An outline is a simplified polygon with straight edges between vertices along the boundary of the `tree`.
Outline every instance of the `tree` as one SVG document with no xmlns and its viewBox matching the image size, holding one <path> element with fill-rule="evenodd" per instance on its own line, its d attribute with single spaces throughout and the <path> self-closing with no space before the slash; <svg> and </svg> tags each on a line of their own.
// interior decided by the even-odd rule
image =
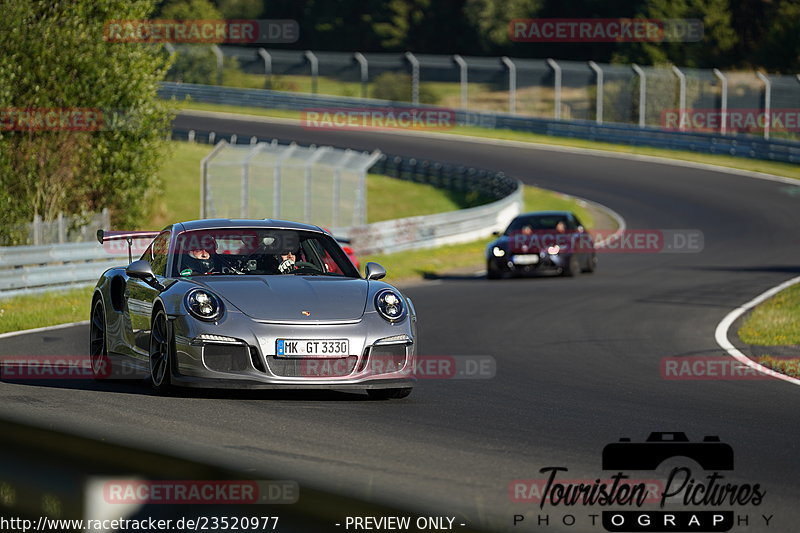
<svg viewBox="0 0 800 533">
<path fill-rule="evenodd" d="M 20 235 L 12 235 L 15 225 L 29 222 L 35 214 L 51 220 L 60 212 L 75 214 L 96 212 L 108 206 L 116 226 L 134 228 L 140 222 L 151 199 L 158 191 L 157 170 L 166 146 L 165 141 L 171 119 L 166 103 L 157 97 L 157 88 L 168 64 L 158 45 L 107 42 L 104 38 L 104 24 L 111 20 L 147 18 L 153 8 L 152 0 L 24 0 L 5 3 L 3 16 L 0 20 L 0 107 L 6 114 L 13 110 L 74 109 L 93 110 L 103 113 L 99 131 L 0 131 L 0 237 L 12 242 L 21 240 Z M 123 116 L 126 120 L 110 124 L 111 115 Z"/>
</svg>

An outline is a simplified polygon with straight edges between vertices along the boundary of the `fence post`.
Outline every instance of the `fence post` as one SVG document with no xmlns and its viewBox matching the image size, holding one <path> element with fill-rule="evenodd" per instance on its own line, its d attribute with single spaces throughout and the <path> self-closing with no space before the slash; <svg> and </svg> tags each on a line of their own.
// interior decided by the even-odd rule
<svg viewBox="0 0 800 533">
<path fill-rule="evenodd" d="M 224 57 L 222 50 L 215 44 L 211 46 L 212 52 L 216 55 L 217 69 L 217 85 L 223 85 L 223 79 Z"/>
<path fill-rule="evenodd" d="M 640 81 L 639 86 L 639 127 L 644 129 L 645 125 L 646 103 L 646 76 L 644 70 L 636 64 L 632 64 L 632 68 L 639 77 Z"/>
<path fill-rule="evenodd" d="M 258 51 L 259 56 L 263 59 L 264 63 L 265 83 L 265 88 L 272 89 L 272 59 L 270 54 L 263 48 L 259 48 Z"/>
<path fill-rule="evenodd" d="M 209 192 L 208 175 L 208 167 L 210 162 L 227 143 L 224 139 L 217 143 L 210 153 L 201 160 L 200 167 L 201 175 L 200 198 L 200 218 L 203 219 L 207 218 L 207 197 Z"/>
<path fill-rule="evenodd" d="M 40 215 L 36 214 L 35 213 L 32 225 L 33 235 L 33 244 L 37 245 L 41 244 L 41 219 Z"/>
<path fill-rule="evenodd" d="M 381 151 L 376 149 L 371 153 L 369 155 L 369 159 L 360 163 L 360 178 L 358 192 L 358 207 L 356 211 L 358 218 L 356 223 L 362 225 L 367 223 L 367 194 L 366 177 L 369 170 L 375 163 L 381 159 L 383 155 Z M 364 152 L 365 156 L 368 152 Z"/>
<path fill-rule="evenodd" d="M 466 62 L 459 54 L 454 54 L 453 59 L 459 67 L 460 73 L 459 80 L 460 78 L 461 102 L 461 106 L 464 110 L 468 109 L 468 67 Z"/>
<path fill-rule="evenodd" d="M 249 176 L 250 162 L 255 155 L 265 146 L 263 143 L 258 143 L 253 145 L 242 161 L 240 209 L 240 216 L 243 218 L 249 218 Z"/>
<path fill-rule="evenodd" d="M 554 87 L 554 118 L 559 121 L 561 117 L 561 88 L 562 74 L 561 69 L 557 62 L 551 58 L 547 58 L 548 65 L 553 69 L 555 78 Z"/>
<path fill-rule="evenodd" d="M 727 130 L 727 108 L 728 86 L 727 78 L 719 69 L 715 68 L 713 70 L 714 75 L 720 80 L 721 88 L 721 101 L 720 106 L 721 118 L 720 133 L 724 135 Z"/>
<path fill-rule="evenodd" d="M 765 87 L 764 114 L 765 112 L 764 139 L 770 139 L 771 113 L 771 82 L 767 76 L 760 72 L 756 72 L 757 77 L 764 83 Z"/>
<path fill-rule="evenodd" d="M 511 59 L 504 55 L 501 60 L 508 69 L 509 73 L 509 113 L 514 114 L 516 113 L 516 66 Z"/>
<path fill-rule="evenodd" d="M 341 170 L 349 161 L 354 156 L 355 152 L 350 149 L 347 149 L 344 155 L 335 167 L 334 165 L 332 191 L 332 219 L 331 224 L 334 229 L 338 226 L 339 218 L 339 207 L 341 174 Z"/>
<path fill-rule="evenodd" d="M 672 68 L 673 73 L 675 73 L 679 80 L 679 131 L 685 131 L 686 127 L 686 77 L 679 68 L 673 65 Z"/>
<path fill-rule="evenodd" d="M 310 64 L 311 73 L 312 79 L 312 85 L 311 89 L 313 94 L 317 94 L 318 78 L 318 65 L 319 67 L 318 59 L 314 53 L 309 50 L 304 51 L 304 55 L 308 60 Z"/>
<path fill-rule="evenodd" d="M 274 173 L 273 212 L 271 218 L 279 218 L 281 211 L 281 178 L 283 161 L 291 155 L 297 148 L 297 144 L 293 142 L 281 153 L 277 157 L 274 164 Z"/>
<path fill-rule="evenodd" d="M 102 209 L 101 213 L 102 217 L 102 227 L 108 230 L 111 226 L 110 215 L 109 209 L 107 207 Z"/>
<path fill-rule="evenodd" d="M 58 243 L 62 243 L 66 242 L 66 231 L 65 222 L 64 218 L 63 213 L 59 212 L 57 219 L 58 233 Z"/>
<path fill-rule="evenodd" d="M 603 124 L 603 112 L 604 76 L 602 68 L 594 61 L 588 61 L 588 66 L 596 73 L 596 120 L 597 124 Z"/>
<path fill-rule="evenodd" d="M 412 104 L 417 105 L 419 104 L 419 74 L 420 64 L 416 57 L 410 52 L 406 52 L 405 56 L 411 65 L 412 69 Z"/>
<path fill-rule="evenodd" d="M 360 66 L 361 92 L 361 98 L 367 98 L 368 94 L 368 62 L 366 58 L 363 54 L 359 52 L 355 52 L 354 57 Z"/>
<path fill-rule="evenodd" d="M 304 222 L 311 223 L 312 218 L 311 207 L 312 171 L 312 167 L 324 154 L 332 149 L 326 146 L 315 149 L 312 155 L 307 160 L 304 169 L 304 176 L 305 180 L 304 187 Z"/>
</svg>

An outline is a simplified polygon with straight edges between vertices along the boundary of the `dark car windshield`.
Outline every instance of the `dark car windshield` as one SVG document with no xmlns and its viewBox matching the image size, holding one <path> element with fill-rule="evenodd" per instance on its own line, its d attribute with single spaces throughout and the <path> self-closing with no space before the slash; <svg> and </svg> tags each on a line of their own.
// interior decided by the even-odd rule
<svg viewBox="0 0 800 533">
<path fill-rule="evenodd" d="M 319 232 L 282 229 L 250 228 L 227 228 L 186 231 L 179 234 L 174 245 L 172 276 L 220 275 L 318 275 L 360 278 L 358 272 L 332 236 Z"/>
<path fill-rule="evenodd" d="M 520 216 L 513 220 L 505 231 L 506 236 L 519 231 L 529 227 L 532 230 L 555 230 L 559 222 L 563 223 L 566 229 L 575 229 L 566 215 L 556 214 L 544 215 Z"/>
</svg>

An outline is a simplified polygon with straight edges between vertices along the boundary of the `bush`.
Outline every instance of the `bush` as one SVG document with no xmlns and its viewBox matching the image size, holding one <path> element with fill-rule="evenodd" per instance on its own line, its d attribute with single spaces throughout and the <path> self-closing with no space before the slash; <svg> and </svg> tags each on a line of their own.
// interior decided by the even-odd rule
<svg viewBox="0 0 800 533">
<path fill-rule="evenodd" d="M 98 3 L 93 0 L 31 0 L 5 4 L 0 24 L 0 108 L 39 109 L 89 109 L 101 111 L 105 121 L 113 111 L 126 117 L 124 127 L 104 127 L 97 131 L 5 131 L 0 134 L 0 238 L 10 238 L 14 227 L 31 221 L 35 214 L 52 221 L 58 213 L 77 214 L 110 209 L 114 223 L 119 227 L 134 228 L 146 213 L 150 198 L 159 188 L 156 172 L 163 154 L 171 118 L 166 103 L 158 98 L 157 89 L 168 65 L 160 47 L 142 44 L 108 42 L 104 40 L 104 23 L 109 20 L 148 18 L 153 8 L 153 0 L 114 0 Z"/>
</svg>

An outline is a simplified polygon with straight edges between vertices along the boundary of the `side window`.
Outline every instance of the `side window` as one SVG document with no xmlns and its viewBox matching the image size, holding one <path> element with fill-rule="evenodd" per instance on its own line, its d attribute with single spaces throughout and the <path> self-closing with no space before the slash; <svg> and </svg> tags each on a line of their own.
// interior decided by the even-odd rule
<svg viewBox="0 0 800 533">
<path fill-rule="evenodd" d="M 167 263 L 169 242 L 170 232 L 168 231 L 158 235 L 151 245 L 152 257 L 150 261 L 154 274 L 158 276 L 165 276 Z"/>
<path fill-rule="evenodd" d="M 577 230 L 582 225 L 577 216 L 572 215 L 570 218 L 571 227 L 568 229 L 573 229 Z"/>
</svg>

